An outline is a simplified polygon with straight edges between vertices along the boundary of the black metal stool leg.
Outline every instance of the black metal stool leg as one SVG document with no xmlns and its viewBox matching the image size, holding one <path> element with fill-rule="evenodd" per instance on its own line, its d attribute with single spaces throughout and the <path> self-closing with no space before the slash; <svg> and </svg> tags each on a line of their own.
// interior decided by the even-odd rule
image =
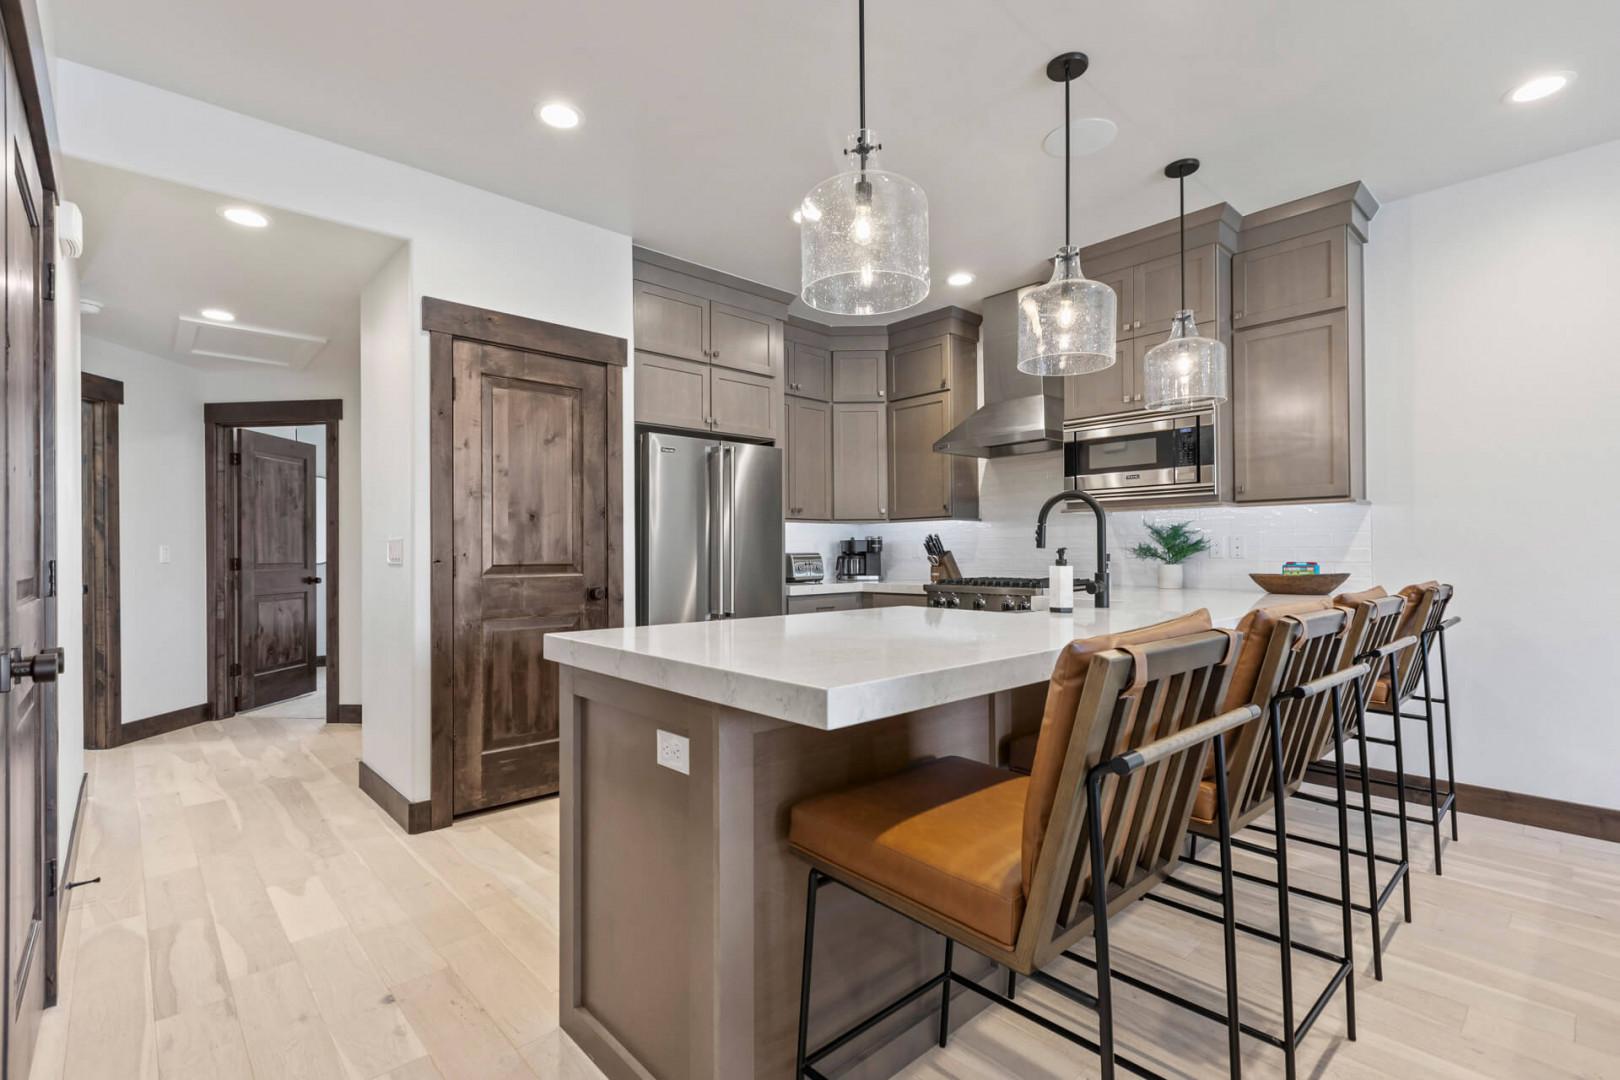
<svg viewBox="0 0 1620 1080">
<path fill-rule="evenodd" d="M 1355 987 L 1355 966 L 1353 950 L 1353 921 L 1349 858 L 1349 837 L 1345 771 L 1343 759 L 1345 748 L 1341 702 L 1341 688 L 1335 688 L 1331 693 L 1331 705 L 1335 751 L 1337 802 L 1344 947 L 1349 970 L 1346 976 L 1347 1008 L 1347 1034 L 1352 1041 L 1356 1039 Z M 1370 898 L 1370 906 L 1376 909 L 1377 897 L 1375 893 Z M 1279 849 L 1286 838 L 1280 831 Z"/>
<path fill-rule="evenodd" d="M 1012 968 L 1007 968 L 1007 986 L 1006 995 L 1010 1000 L 1015 999 L 1016 973 Z"/>
<path fill-rule="evenodd" d="M 1219 830 L 1223 935 L 1229 1048 L 1229 1069 L 1232 1080 L 1241 1080 L 1241 1053 L 1239 995 L 1237 977 L 1236 927 L 1231 847 L 1231 833 L 1227 784 L 1227 766 L 1224 735 L 1215 739 L 1217 805 L 1216 812 Z"/>
<path fill-rule="evenodd" d="M 1099 770 L 1088 778 L 1088 800 L 1086 814 L 1088 819 L 1093 913 L 1093 931 L 1097 979 L 1096 1010 L 1098 1015 L 1100 1071 L 1102 1080 L 1113 1080 L 1115 1073 L 1114 1033 L 1111 995 L 1111 971 L 1107 919 L 1107 871 L 1102 828 L 1100 817 L 1102 778 Z"/>
<path fill-rule="evenodd" d="M 1287 1080 L 1296 1080 L 1296 1046 L 1292 976 L 1292 945 L 1289 914 L 1289 886 L 1287 864 L 1287 830 L 1284 806 L 1287 796 L 1283 774 L 1284 760 L 1280 710 L 1275 699 L 1270 706 L 1273 793 L 1276 834 L 1277 891 L 1279 910 L 1279 940 L 1281 955 L 1282 1005 L 1284 1034 L 1285 1073 Z"/>
<path fill-rule="evenodd" d="M 809 872 L 806 904 L 804 945 L 801 978 L 801 1001 L 798 1026 L 795 1080 L 803 1080 L 806 1069 L 809 1006 L 811 985 L 816 899 L 823 875 L 819 870 L 813 869 Z"/>
<path fill-rule="evenodd" d="M 1395 658 L 1392 654 L 1389 660 L 1389 685 L 1388 702 L 1391 717 L 1396 764 L 1396 778 L 1401 856 L 1402 865 L 1410 866 L 1408 824 L 1406 801 L 1404 758 L 1400 711 L 1398 701 L 1398 682 Z M 1412 923 L 1410 871 L 1402 879 L 1404 918 L 1407 923 Z"/>
<path fill-rule="evenodd" d="M 1428 756 L 1429 784 L 1429 797 L 1434 849 L 1433 859 L 1436 876 L 1443 876 L 1441 841 L 1441 822 L 1437 789 L 1437 771 L 1434 708 L 1433 704 L 1434 690 L 1430 679 L 1427 649 L 1420 646 L 1420 660 L 1424 690 L 1424 703 Z"/>
<path fill-rule="evenodd" d="M 1364 828 L 1364 835 L 1369 896 L 1369 910 L 1372 932 L 1374 968 L 1375 979 L 1383 981 L 1381 914 L 1380 893 L 1377 878 L 1377 863 L 1374 832 L 1374 816 L 1371 799 L 1368 752 L 1365 731 L 1366 717 L 1365 704 L 1362 697 L 1363 683 L 1359 679 L 1353 684 L 1356 709 L 1356 735 L 1359 752 L 1359 781 Z"/>
<path fill-rule="evenodd" d="M 945 978 L 942 984 L 938 1044 L 942 1048 L 946 1047 L 949 1025 L 949 1016 L 950 996 L 952 984 L 951 977 L 954 942 L 951 938 L 945 937 L 944 965 L 943 970 Z"/>
<path fill-rule="evenodd" d="M 1445 734 L 1448 782 L 1447 792 L 1451 800 L 1450 811 L 1452 837 L 1454 842 L 1459 839 L 1457 815 L 1458 810 L 1455 780 L 1453 741 L 1451 718 L 1451 694 L 1447 661 L 1445 627 L 1438 632 L 1440 656 L 1441 688 Z"/>
</svg>

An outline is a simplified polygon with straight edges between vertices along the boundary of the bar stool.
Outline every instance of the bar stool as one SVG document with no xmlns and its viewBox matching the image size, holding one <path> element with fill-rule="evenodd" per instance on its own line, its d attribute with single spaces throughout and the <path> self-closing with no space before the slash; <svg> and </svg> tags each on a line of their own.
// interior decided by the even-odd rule
<svg viewBox="0 0 1620 1080">
<path fill-rule="evenodd" d="M 1342 750 L 1347 723 L 1343 695 L 1371 670 L 1367 664 L 1341 664 L 1350 615 L 1325 600 L 1312 600 L 1250 611 L 1238 625 L 1245 637 L 1225 706 L 1241 701 L 1265 708 L 1266 721 L 1257 720 L 1235 731 L 1227 758 L 1224 786 L 1232 795 L 1224 811 L 1216 797 L 1221 776 L 1203 779 L 1190 827 L 1192 837 L 1232 836 L 1269 812 L 1275 818 L 1274 847 L 1233 838 L 1230 846 L 1275 860 L 1276 878 L 1245 872 L 1226 873 L 1223 868 L 1197 858 L 1195 838 L 1184 863 L 1223 873 L 1219 892 L 1174 876 L 1166 884 L 1209 901 L 1231 904 L 1232 877 L 1275 888 L 1278 902 L 1277 932 L 1239 921 L 1237 929 L 1280 946 L 1283 1034 L 1243 1024 L 1240 1030 L 1284 1051 L 1286 1076 L 1295 1077 L 1298 1048 L 1340 987 L 1345 988 L 1348 1036 L 1356 1038 L 1352 901 L 1350 884 L 1348 814 L 1343 796 L 1344 774 L 1338 771 L 1339 807 L 1340 895 L 1336 897 L 1289 885 L 1286 802 L 1302 783 L 1314 748 L 1326 738 Z M 1342 955 L 1292 938 L 1290 896 L 1302 894 L 1340 908 L 1342 915 Z M 1333 964 L 1333 974 L 1296 1025 L 1293 999 L 1293 955 L 1296 951 Z M 1154 901 L 1212 921 L 1218 916 L 1204 908 L 1154 893 Z M 1228 966 L 1235 966 L 1234 945 L 1228 942 Z"/>
<path fill-rule="evenodd" d="M 791 810 L 789 840 L 809 865 L 796 1076 L 820 1080 L 826 1058 L 921 997 L 940 990 L 939 1045 L 946 1046 L 952 986 L 977 994 L 1099 1056 L 1103 1077 L 1113 1077 L 1116 1065 L 1147 1077 L 1155 1074 L 1114 1051 L 1108 919 L 1163 880 L 1175 863 L 1211 744 L 1224 767 L 1222 735 L 1260 715 L 1252 705 L 1221 713 L 1237 636 L 1212 629 L 1205 611 L 1142 630 L 1070 643 L 1053 669 L 1033 775 L 1025 777 L 956 757 L 934 760 L 877 782 L 805 800 Z M 941 972 L 814 1049 L 809 1046 L 817 893 L 833 881 L 944 937 Z M 1098 1013 L 1099 1035 L 1094 1041 L 953 970 L 953 950 L 958 943 Z M 1095 940 L 1095 995 L 1041 970 L 1087 935 Z M 1227 1022 L 1233 1032 L 1231 1069 L 1237 1076 L 1235 985 L 1229 985 Z"/>
</svg>

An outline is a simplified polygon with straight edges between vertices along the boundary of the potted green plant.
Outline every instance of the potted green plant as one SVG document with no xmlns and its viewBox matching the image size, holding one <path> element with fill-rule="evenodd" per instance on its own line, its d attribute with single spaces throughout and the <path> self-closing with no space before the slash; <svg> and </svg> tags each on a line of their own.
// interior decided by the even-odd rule
<svg viewBox="0 0 1620 1080">
<path fill-rule="evenodd" d="M 1182 589 L 1184 581 L 1184 562 L 1194 555 L 1209 550 L 1209 540 L 1191 526 L 1190 521 L 1162 524 L 1147 523 L 1145 527 L 1153 541 L 1136 543 L 1130 551 L 1137 558 L 1158 562 L 1158 586 L 1162 589 Z"/>
</svg>

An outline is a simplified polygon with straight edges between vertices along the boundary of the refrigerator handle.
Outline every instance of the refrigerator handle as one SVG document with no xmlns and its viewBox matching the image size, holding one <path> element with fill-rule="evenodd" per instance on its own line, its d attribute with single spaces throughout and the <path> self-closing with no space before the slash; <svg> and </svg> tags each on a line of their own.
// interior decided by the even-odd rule
<svg viewBox="0 0 1620 1080">
<path fill-rule="evenodd" d="M 735 617 L 736 591 L 736 541 L 735 534 L 736 516 L 735 493 L 735 447 L 728 445 L 724 447 L 725 459 L 726 539 L 727 581 L 725 601 L 725 617 Z"/>
<path fill-rule="evenodd" d="M 722 547 L 726 533 L 726 527 L 723 517 L 724 498 L 723 487 L 723 447 L 716 445 L 707 448 L 708 542 L 709 578 L 708 619 L 724 618 L 725 607 L 723 570 L 725 566 Z"/>
</svg>

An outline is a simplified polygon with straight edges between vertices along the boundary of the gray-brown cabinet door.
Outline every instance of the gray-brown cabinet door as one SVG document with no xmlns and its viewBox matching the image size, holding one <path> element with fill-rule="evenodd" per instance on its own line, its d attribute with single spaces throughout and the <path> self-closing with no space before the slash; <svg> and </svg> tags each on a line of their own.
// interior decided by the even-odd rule
<svg viewBox="0 0 1620 1080">
<path fill-rule="evenodd" d="M 1116 296 L 1119 325 L 1117 337 L 1128 338 L 1134 335 L 1139 324 L 1140 316 L 1137 312 L 1135 292 L 1136 269 L 1132 266 L 1110 273 L 1098 276 L 1094 279 L 1114 290 Z"/>
<path fill-rule="evenodd" d="M 937 393 L 894 403 L 890 406 L 890 436 L 889 451 L 892 496 L 890 520 L 937 518 L 951 515 L 951 457 L 934 451 L 933 444 L 951 429 L 950 392 Z"/>
<path fill-rule="evenodd" d="M 710 369 L 709 395 L 710 399 L 711 430 L 719 434 L 736 435 L 775 440 L 779 433 L 779 401 L 775 392 L 775 381 L 769 377 L 729 370 L 718 366 Z"/>
<path fill-rule="evenodd" d="M 1134 292 L 1136 313 L 1133 322 L 1133 336 L 1153 336 L 1160 340 L 1167 337 L 1174 317 L 1181 308 L 1181 279 L 1179 255 L 1172 255 L 1138 266 L 1135 272 Z M 1214 334 L 1217 315 L 1217 249 L 1213 244 L 1188 250 L 1186 262 L 1186 299 L 1200 325 L 1200 329 L 1207 334 Z"/>
<path fill-rule="evenodd" d="M 794 342 L 788 346 L 787 381 L 786 390 L 789 394 L 826 401 L 830 399 L 831 385 L 831 355 L 828 350 L 800 342 Z"/>
<path fill-rule="evenodd" d="M 653 352 L 683 360 L 707 360 L 709 356 L 709 301 L 697 296 L 638 280 L 635 285 L 636 351 Z"/>
<path fill-rule="evenodd" d="M 777 323 L 768 317 L 715 301 L 710 303 L 710 362 L 734 369 L 766 376 L 775 376 L 778 365 L 776 355 Z"/>
<path fill-rule="evenodd" d="M 1134 343 L 1130 338 L 1117 341 L 1115 364 L 1099 372 L 1062 378 L 1065 420 L 1082 419 L 1130 410 L 1133 387 Z"/>
<path fill-rule="evenodd" d="M 832 399 L 838 402 L 874 402 L 886 399 L 887 368 L 885 352 L 878 350 L 835 350 L 832 354 Z"/>
<path fill-rule="evenodd" d="M 608 626 L 608 443 L 621 437 L 616 421 L 609 431 L 605 372 L 602 366 L 460 340 L 453 345 L 454 395 L 452 426 L 453 673 L 453 807 L 460 814 L 558 790 L 559 693 L 556 664 L 543 658 L 543 639 L 548 633 Z"/>
<path fill-rule="evenodd" d="M 247 429 L 238 434 L 238 543 L 239 571 L 237 661 L 242 672 L 237 691 L 237 709 L 243 711 L 315 691 L 316 678 L 316 465 L 316 446 Z"/>
<path fill-rule="evenodd" d="M 1234 336 L 1233 372 L 1234 438 L 1234 497 L 1237 502 L 1339 498 L 1351 496 L 1350 371 L 1346 313 L 1339 311 L 1238 332 Z"/>
<path fill-rule="evenodd" d="M 786 403 L 785 455 L 786 461 L 787 519 L 826 520 L 832 516 L 832 407 L 824 402 L 788 397 Z"/>
<path fill-rule="evenodd" d="M 638 423 L 703 430 L 710 428 L 710 369 L 708 365 L 644 353 L 637 349 L 634 359 L 635 416 Z"/>
<path fill-rule="evenodd" d="M 1342 226 L 1248 250 L 1235 256 L 1233 266 L 1233 327 L 1239 329 L 1344 307 L 1348 303 L 1346 235 Z"/>
<path fill-rule="evenodd" d="M 843 520 L 868 521 L 883 519 L 887 513 L 888 477 L 886 467 L 885 408 L 882 404 L 848 403 L 833 405 L 833 517 Z"/>
<path fill-rule="evenodd" d="M 948 337 L 943 335 L 892 351 L 890 361 L 890 396 L 897 400 L 950 389 L 950 350 Z"/>
</svg>

